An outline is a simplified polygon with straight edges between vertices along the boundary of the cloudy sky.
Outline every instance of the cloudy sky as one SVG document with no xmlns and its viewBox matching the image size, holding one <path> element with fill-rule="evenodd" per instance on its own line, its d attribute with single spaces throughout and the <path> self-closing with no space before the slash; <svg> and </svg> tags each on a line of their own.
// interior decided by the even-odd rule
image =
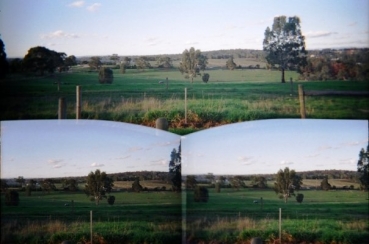
<svg viewBox="0 0 369 244">
<path fill-rule="evenodd" d="M 1 178 L 16 178 L 20 176 L 27 178 L 38 178 L 76 176 L 84 176 L 97 169 L 110 173 L 145 170 L 150 171 L 168 171 L 168 167 L 171 151 L 182 143 L 182 174 L 189 174 L 250 174 L 275 173 L 280 169 L 288 167 L 297 171 L 335 169 L 356 171 L 359 151 L 368 144 L 368 121 L 358 120 L 273 119 L 238 123 L 212 128 L 181 137 L 171 133 L 147 127 L 125 123 L 91 120 L 55 120 L 1 121 Z"/>
<path fill-rule="evenodd" d="M 221 0 L 129 0 L 125 1 L 117 0 L 55 0 L 51 1 L 43 0 L 32 1 L 26 0 L 1 0 L 0 5 L 0 32 L 8 57 L 23 57 L 31 47 L 43 46 L 56 51 L 78 56 L 89 55 L 110 55 L 115 53 L 121 56 L 136 55 L 168 54 L 179 53 L 191 47 L 205 51 L 224 49 L 262 49 L 262 42 L 266 27 L 272 25 L 274 17 L 282 15 L 291 16 L 300 16 L 303 33 L 306 37 L 306 45 L 308 49 L 354 47 L 369 47 L 369 19 L 368 14 L 369 0 L 229 0 L 225 1 Z"/>
</svg>

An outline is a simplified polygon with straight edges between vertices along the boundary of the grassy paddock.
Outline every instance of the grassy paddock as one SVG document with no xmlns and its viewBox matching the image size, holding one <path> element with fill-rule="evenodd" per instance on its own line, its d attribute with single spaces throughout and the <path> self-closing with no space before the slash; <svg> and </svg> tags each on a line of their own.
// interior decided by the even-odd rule
<svg viewBox="0 0 369 244">
<path fill-rule="evenodd" d="M 200 77 L 192 84 L 177 71 L 162 71 L 153 69 L 142 72 L 129 70 L 123 75 L 116 72 L 113 84 L 109 85 L 98 84 L 96 72 L 83 72 L 76 70 L 69 73 L 57 74 L 53 77 L 11 77 L 0 82 L 1 120 L 18 119 L 57 119 L 58 97 L 65 97 L 67 101 L 67 118 L 75 118 L 75 93 L 77 84 L 82 87 L 82 119 L 99 119 L 126 122 L 154 126 L 157 117 L 165 117 L 169 120 L 171 129 L 192 128 L 199 129 L 224 124 L 252 120 L 276 118 L 300 118 L 297 92 L 297 84 L 304 84 L 305 90 L 365 91 L 369 89 L 368 81 L 364 82 L 348 81 L 296 81 L 298 74 L 294 72 L 286 72 L 286 78 L 292 77 L 294 81 L 292 88 L 289 82 L 285 84 L 280 84 L 280 72 L 263 70 L 209 70 L 210 82 L 206 84 L 202 82 Z M 327 96 L 323 97 L 306 97 L 307 118 L 340 119 L 368 119 L 369 98 L 363 97 L 350 97 Z M 184 123 L 184 87 L 188 88 L 188 124 Z M 167 76 L 169 81 L 168 90 L 165 84 L 159 84 L 158 81 L 164 80 Z M 55 83 L 59 79 L 61 83 L 59 92 Z"/>
<path fill-rule="evenodd" d="M 282 208 L 282 235 L 283 243 L 364 243 L 369 236 L 368 219 L 368 201 L 367 192 L 353 191 L 300 191 L 304 196 L 304 201 L 300 204 L 292 197 L 286 204 L 273 192 L 269 190 L 264 191 L 245 189 L 239 191 L 231 189 L 222 189 L 220 193 L 215 193 L 213 188 L 209 190 L 209 203 L 197 203 L 193 201 L 193 192 L 189 191 L 186 195 L 186 238 L 194 243 L 204 242 L 209 243 L 215 240 L 219 243 L 247 243 L 253 237 L 257 236 L 261 237 L 269 243 L 275 243 L 279 237 L 279 228 L 278 224 L 279 208 Z M 259 200 L 256 205 L 253 200 Z M 261 198 L 263 198 L 263 205 L 261 205 Z"/>
<path fill-rule="evenodd" d="M 70 240 L 74 243 L 88 243 L 90 239 L 90 211 L 93 211 L 93 223 L 94 243 L 179 243 L 181 239 L 181 194 L 166 191 L 164 192 L 144 192 L 138 193 L 118 192 L 112 193 L 116 198 L 114 205 L 108 205 L 107 200 L 102 200 L 98 207 L 85 194 L 75 193 L 54 192 L 50 194 L 44 194 L 40 192 L 33 192 L 31 197 L 24 196 L 24 192 L 20 192 L 20 204 L 16 207 L 8 207 L 4 205 L 4 196 L 1 196 L 1 207 L 2 211 L 1 218 L 1 243 L 60 243 L 64 240 Z"/>
</svg>

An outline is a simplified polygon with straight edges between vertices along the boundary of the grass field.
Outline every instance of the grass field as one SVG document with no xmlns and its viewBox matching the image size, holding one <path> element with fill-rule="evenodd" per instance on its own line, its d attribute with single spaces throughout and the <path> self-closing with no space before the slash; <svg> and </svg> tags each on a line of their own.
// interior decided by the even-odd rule
<svg viewBox="0 0 369 244">
<path fill-rule="evenodd" d="M 201 129 L 229 123 L 244 121 L 275 118 L 300 118 L 300 113 L 297 92 L 297 84 L 303 84 L 306 90 L 365 91 L 369 90 L 368 81 L 361 82 L 355 81 L 297 81 L 298 74 L 294 72 L 286 72 L 287 81 L 291 77 L 294 81 L 293 86 L 288 82 L 284 84 L 280 83 L 280 72 L 264 70 L 209 70 L 210 80 L 207 84 L 202 82 L 199 76 L 192 85 L 176 70 L 164 71 L 152 69 L 141 72 L 134 70 L 128 70 L 126 74 L 120 74 L 115 69 L 113 85 L 102 85 L 97 82 L 97 73 L 89 72 L 79 67 L 68 73 L 57 74 L 53 77 L 28 77 L 12 76 L 0 83 L 1 120 L 24 119 L 57 119 L 58 101 L 60 97 L 65 97 L 67 104 L 67 119 L 75 118 L 76 86 L 80 84 L 82 91 L 82 119 L 97 119 L 126 122 L 151 126 L 155 126 L 155 120 L 159 117 L 165 117 L 169 120 L 171 129 L 175 132 L 179 128 Z M 306 97 L 307 118 L 342 119 L 368 119 L 369 98 L 363 97 L 335 96 Z M 184 92 L 187 87 L 188 109 L 188 121 L 185 125 Z M 164 80 L 168 77 L 169 82 L 168 89 L 165 84 L 159 84 L 159 80 Z M 55 83 L 61 81 L 60 91 Z"/>
<path fill-rule="evenodd" d="M 259 190 L 247 188 L 236 190 L 231 188 L 221 189 L 220 193 L 215 193 L 214 188 L 209 188 L 209 201 L 205 203 L 193 202 L 193 191 L 185 191 L 181 194 L 168 191 L 132 193 L 128 192 L 116 192 L 112 193 L 116 198 L 115 205 L 108 205 L 106 201 L 102 201 L 98 207 L 85 194 L 58 191 L 47 194 L 40 192 L 33 192 L 30 197 L 24 196 L 25 192 L 20 192 L 20 204 L 16 207 L 9 207 L 4 205 L 4 195 L 1 196 L 1 243 L 60 243 L 64 240 L 69 240 L 73 243 L 90 243 L 90 211 L 93 211 L 93 238 L 95 243 L 180 243 L 184 239 L 188 243 L 250 243 L 251 238 L 257 236 L 261 237 L 268 243 L 278 243 L 279 229 L 278 220 L 280 207 L 282 212 L 282 233 L 283 243 L 364 243 L 369 236 L 368 215 L 368 197 L 367 192 L 352 190 L 321 191 L 317 190 L 299 191 L 304 194 L 304 201 L 300 204 L 292 197 L 286 204 L 271 190 Z M 156 183 L 151 184 L 147 182 L 148 186 L 155 187 Z M 258 199 L 258 203 L 253 202 Z"/>
</svg>

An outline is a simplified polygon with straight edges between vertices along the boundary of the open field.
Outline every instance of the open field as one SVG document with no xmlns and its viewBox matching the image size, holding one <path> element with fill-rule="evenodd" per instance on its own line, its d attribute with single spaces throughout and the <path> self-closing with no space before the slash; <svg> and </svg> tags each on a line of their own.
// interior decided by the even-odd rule
<svg viewBox="0 0 369 244">
<path fill-rule="evenodd" d="M 155 120 L 159 117 L 165 117 L 169 120 L 171 129 L 182 128 L 202 129 L 218 125 L 243 121 L 276 118 L 300 118 L 300 113 L 297 92 L 297 84 L 303 84 L 306 90 L 365 91 L 369 91 L 369 82 L 347 81 L 297 81 L 298 74 L 294 72 L 286 72 L 287 81 L 291 77 L 294 81 L 292 88 L 289 82 L 280 84 L 280 72 L 264 70 L 209 70 L 210 80 L 208 84 L 201 82 L 201 77 L 197 77 L 192 85 L 181 73 L 175 70 L 165 71 L 152 69 L 141 72 L 134 70 L 128 70 L 126 74 L 119 74 L 118 70 L 114 70 L 114 82 L 110 85 L 102 85 L 97 82 L 97 72 L 87 72 L 84 68 L 78 67 L 67 73 L 60 73 L 47 77 L 26 77 L 13 76 L 0 82 L 0 92 L 1 120 L 26 119 L 57 119 L 58 97 L 65 97 L 67 104 L 67 118 L 75 118 L 76 85 L 80 85 L 82 90 L 82 119 L 99 119 L 126 122 L 151 126 L 155 126 Z M 367 119 L 369 110 L 369 97 L 335 96 L 318 96 L 316 97 L 306 97 L 307 118 L 342 119 Z M 186 125 L 184 119 L 184 90 L 187 86 L 188 92 L 188 120 Z M 165 84 L 159 84 L 159 80 L 165 80 L 167 76 L 169 81 L 168 90 Z M 60 92 L 56 83 L 60 80 Z"/>
<path fill-rule="evenodd" d="M 368 197 L 367 192 L 353 191 L 323 191 L 311 190 L 298 192 L 304 194 L 304 200 L 300 205 L 292 196 L 287 204 L 271 190 L 264 190 L 243 189 L 239 191 L 227 188 L 221 189 L 221 193 L 215 193 L 214 189 L 209 189 L 209 201 L 205 203 L 194 202 L 192 190 L 186 193 L 186 232 L 187 240 L 191 240 L 191 243 L 212 243 L 245 243 L 253 237 L 258 236 L 268 243 L 279 243 L 279 208 L 282 212 L 282 243 L 365 243 L 369 236 L 368 219 Z M 254 203 L 255 199 L 259 203 Z"/>
<path fill-rule="evenodd" d="M 300 191 L 304 196 L 303 202 L 299 205 L 292 196 L 286 204 L 270 189 L 260 190 L 247 188 L 236 190 L 231 188 L 221 189 L 220 193 L 215 193 L 214 188 L 209 188 L 209 201 L 205 203 L 193 202 L 193 191 L 185 191 L 181 194 L 168 191 L 134 193 L 126 192 L 116 192 L 112 193 L 116 198 L 115 205 L 109 205 L 103 199 L 98 207 L 85 194 L 58 191 L 47 194 L 40 192 L 32 192 L 32 196 L 27 197 L 24 192 L 20 192 L 20 204 L 16 207 L 9 207 L 4 205 L 4 195 L 1 196 L 1 243 L 37 243 L 59 243 L 63 240 L 70 240 L 74 243 L 90 243 L 90 211 L 93 211 L 93 233 L 94 243 L 181 243 L 183 233 L 187 243 L 250 243 L 251 237 L 260 236 L 268 243 L 278 243 L 279 228 L 278 223 L 279 208 L 282 208 L 282 233 L 283 243 L 364 243 L 369 236 L 368 219 L 368 193 L 356 190 L 340 190 L 330 191 L 310 190 Z M 156 184 L 146 183 L 152 187 Z M 258 203 L 253 202 L 258 199 Z"/>
</svg>

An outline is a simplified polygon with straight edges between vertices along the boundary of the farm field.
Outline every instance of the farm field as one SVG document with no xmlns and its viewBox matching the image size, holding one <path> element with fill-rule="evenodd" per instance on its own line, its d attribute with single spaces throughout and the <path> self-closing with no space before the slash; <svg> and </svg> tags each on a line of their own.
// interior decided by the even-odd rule
<svg viewBox="0 0 369 244">
<path fill-rule="evenodd" d="M 300 111 L 297 90 L 298 84 L 304 84 L 304 90 L 369 91 L 369 81 L 297 81 L 298 74 L 294 72 L 286 72 L 287 81 L 291 77 L 294 81 L 292 87 L 289 81 L 284 84 L 280 83 L 280 71 L 256 70 L 208 70 L 210 81 L 204 84 L 198 76 L 192 85 L 178 70 L 165 71 L 152 69 L 144 71 L 128 70 L 126 74 L 119 74 L 118 70 L 114 70 L 114 82 L 110 85 L 98 84 L 96 72 L 88 72 L 82 67 L 77 67 L 66 73 L 60 73 L 47 77 L 19 77 L 14 75 L 0 82 L 0 96 L 1 120 L 36 119 L 58 119 L 58 99 L 63 96 L 67 102 L 67 119 L 75 119 L 76 86 L 80 84 L 82 92 L 82 119 L 98 119 L 134 123 L 153 127 L 157 118 L 166 117 L 170 124 L 170 130 L 180 134 L 224 124 L 253 120 L 277 118 L 300 118 Z M 314 96 L 305 98 L 307 118 L 336 119 L 368 119 L 369 98 L 365 97 L 339 96 Z M 188 120 L 185 124 L 184 93 L 186 87 L 187 94 Z M 168 77 L 168 87 L 158 81 L 163 81 Z M 59 92 L 57 81 L 61 83 Z"/>
<path fill-rule="evenodd" d="M 257 236 L 262 238 L 268 243 L 278 243 L 279 227 L 278 222 L 279 208 L 282 212 L 282 235 L 283 243 L 364 243 L 369 236 L 368 221 L 368 193 L 356 190 L 334 190 L 330 191 L 312 190 L 298 191 L 304 195 L 304 200 L 300 205 L 292 196 L 286 204 L 271 189 L 263 190 L 244 188 L 237 190 L 230 188 L 222 188 L 220 193 L 216 193 L 214 188 L 209 188 L 209 199 L 207 203 L 194 202 L 192 190 L 185 191 L 181 194 L 168 191 L 147 192 L 135 193 L 123 191 L 111 193 L 116 197 L 114 205 L 108 205 L 104 199 L 98 207 L 84 194 L 58 191 L 47 194 L 40 192 L 32 192 L 32 196 L 25 196 L 24 192 L 20 192 L 20 204 L 16 207 L 5 206 L 2 194 L 1 199 L 2 220 L 1 231 L 1 243 L 37 243 L 60 243 L 64 240 L 69 240 L 73 243 L 90 243 L 90 211 L 93 211 L 93 235 L 94 243 L 181 243 L 182 239 L 189 243 L 250 243 L 251 238 Z M 157 185 L 146 182 L 152 187 Z"/>
<path fill-rule="evenodd" d="M 180 243 L 182 234 L 182 217 L 181 194 L 168 191 L 132 193 L 128 192 L 115 192 L 111 194 L 116 197 L 114 205 L 109 205 L 106 200 L 102 200 L 98 206 L 83 193 L 58 192 L 47 194 L 40 192 L 32 192 L 32 196 L 25 196 L 24 192 L 20 192 L 20 204 L 16 207 L 9 207 L 4 205 L 4 196 L 1 194 L 1 243 L 60 243 L 64 240 L 68 240 L 74 243 L 90 243 L 90 211 L 92 211 L 93 225 L 93 243 Z"/>
<path fill-rule="evenodd" d="M 368 221 L 368 197 L 367 192 L 356 191 L 320 191 L 314 190 L 298 191 L 304 195 L 303 203 L 297 203 L 293 196 L 286 204 L 271 190 L 264 190 L 243 189 L 239 191 L 232 189 L 221 189 L 221 193 L 215 193 L 214 188 L 209 190 L 209 199 L 207 203 L 195 202 L 193 198 L 193 192 L 189 190 L 186 194 L 186 236 L 190 243 L 246 243 L 254 237 L 259 236 L 268 243 L 279 243 L 279 209 L 281 209 L 282 229 L 282 243 L 365 243 L 369 236 Z"/>
</svg>

